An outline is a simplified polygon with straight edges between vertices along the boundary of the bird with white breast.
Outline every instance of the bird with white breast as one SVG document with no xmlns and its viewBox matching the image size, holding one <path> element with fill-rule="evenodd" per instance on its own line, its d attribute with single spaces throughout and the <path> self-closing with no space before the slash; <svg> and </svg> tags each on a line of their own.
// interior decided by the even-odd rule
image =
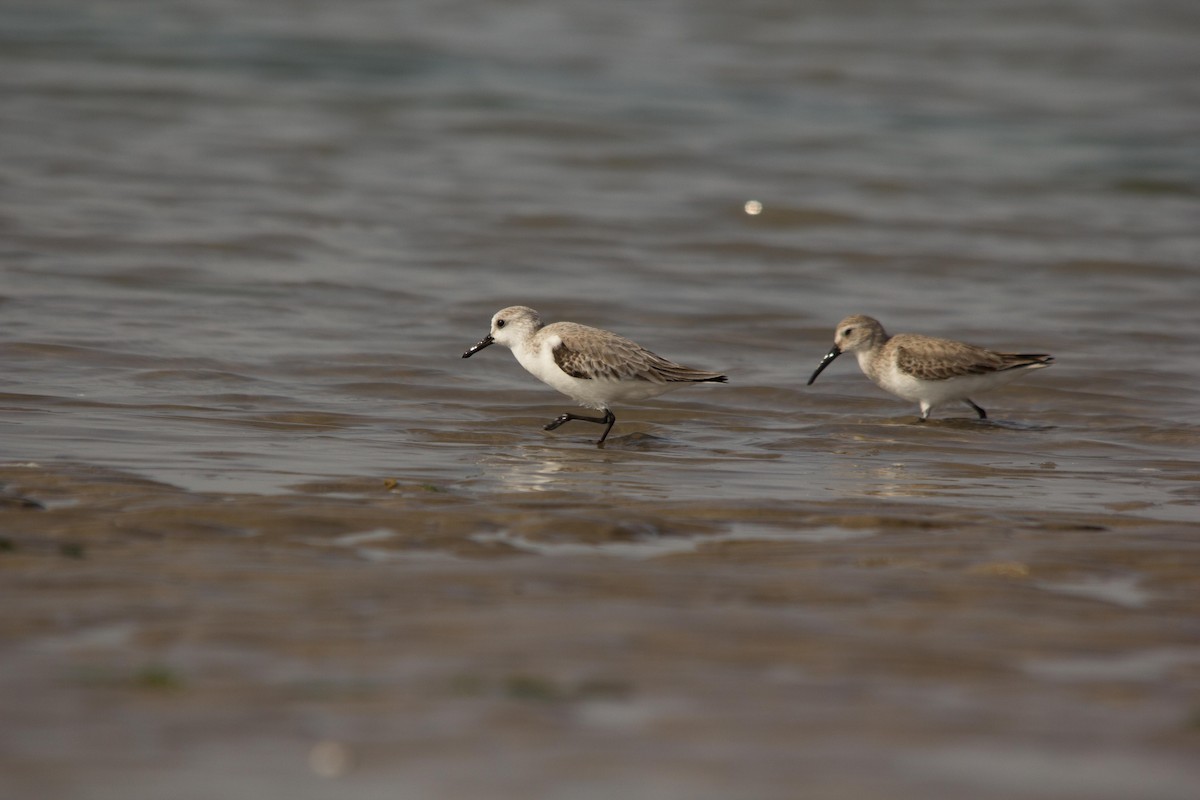
<svg viewBox="0 0 1200 800">
<path fill-rule="evenodd" d="M 614 403 L 644 400 L 693 383 L 726 382 L 728 377 L 719 373 L 686 367 L 659 356 L 631 340 L 609 331 L 570 322 L 560 322 L 544 325 L 538 312 L 525 306 L 514 306 L 500 310 L 492 317 L 490 333 L 461 356 L 467 358 L 496 342 L 508 347 L 522 366 L 540 380 L 586 407 L 605 412 L 599 417 L 565 413 L 543 427 L 551 431 L 572 420 L 606 425 L 597 445 L 603 445 L 616 420 L 610 406 Z"/>
<path fill-rule="evenodd" d="M 1054 364 L 1054 358 L 1047 354 L 1018 354 L 998 352 L 956 341 L 915 334 L 900 334 L 889 336 L 880 322 L 866 315 L 852 315 L 843 319 L 836 328 L 834 344 L 821 361 L 806 385 L 811 385 L 826 367 L 841 354 L 847 352 L 854 354 L 862 371 L 879 387 L 902 398 L 920 403 L 920 421 L 926 421 L 932 409 L 954 401 L 960 401 L 971 407 L 981 420 L 987 418 L 986 411 L 970 399 L 970 395 L 995 388 L 1032 371 Z"/>
</svg>

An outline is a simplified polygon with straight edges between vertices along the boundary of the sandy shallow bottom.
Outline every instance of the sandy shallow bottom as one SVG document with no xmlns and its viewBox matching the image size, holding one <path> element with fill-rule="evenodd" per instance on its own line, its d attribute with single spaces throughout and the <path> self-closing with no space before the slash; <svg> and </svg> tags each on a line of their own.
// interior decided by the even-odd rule
<svg viewBox="0 0 1200 800">
<path fill-rule="evenodd" d="M 989 514 L 888 500 L 783 504 L 762 513 L 730 501 L 671 503 L 629 500 L 608 515 L 580 513 L 576 496 L 463 491 L 451 485 L 377 479 L 319 482 L 285 495 L 199 494 L 94 466 L 25 464 L 0 468 L 0 560 L 7 611 L 0 619 L 0 692 L 6 698 L 0 757 L 6 796 L 98 798 L 305 797 L 546 797 L 793 798 L 796 786 L 823 797 L 969 797 L 1185 798 L 1200 781 L 1200 646 L 1196 617 L 1200 549 L 1189 525 L 1122 514 Z"/>
</svg>

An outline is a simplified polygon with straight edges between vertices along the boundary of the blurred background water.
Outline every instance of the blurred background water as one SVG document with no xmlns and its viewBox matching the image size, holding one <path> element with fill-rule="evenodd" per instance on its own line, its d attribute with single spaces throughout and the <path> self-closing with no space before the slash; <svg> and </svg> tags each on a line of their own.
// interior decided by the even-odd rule
<svg viewBox="0 0 1200 800">
<path fill-rule="evenodd" d="M 159 796 L 163 785 L 194 786 L 219 763 L 229 793 L 322 792 L 302 758 L 273 761 L 246 742 L 305 750 L 320 730 L 357 748 L 354 791 L 407 787 L 410 796 L 787 797 L 799 777 L 829 796 L 1184 797 L 1194 786 L 1200 636 L 1196 629 L 1200 347 L 1200 9 L 1183 0 L 1036 2 L 576 2 L 209 0 L 43 0 L 0 5 L 0 459 L 11 497 L 48 507 L 6 509 L 13 597 L 39 600 L 13 625 L 6 693 L 26 699 L 33 738 L 2 741 L 23 797 L 53 774 L 65 796 Z M 300 681 L 346 680 L 382 705 L 448 670 L 451 698 L 405 714 L 417 728 L 372 728 L 339 688 L 322 724 L 274 726 L 256 716 L 232 746 L 213 721 L 176 722 L 177 751 L 153 708 L 116 729 L 151 731 L 114 773 L 129 780 L 96 784 L 115 756 L 103 731 L 62 738 L 97 715 L 95 693 L 139 690 L 79 676 L 124 671 L 129 653 L 185 674 L 191 702 L 230 703 L 230 683 L 207 683 L 214 652 L 229 655 L 248 686 L 292 670 Z M 726 371 L 732 380 L 621 409 L 607 449 L 594 449 L 595 426 L 540 427 L 572 404 L 534 381 L 499 347 L 462 362 L 495 310 L 514 303 L 625 334 L 680 362 Z M 804 388 L 840 317 L 869 312 L 890 328 L 1057 356 L 1057 365 L 980 401 L 992 421 L 945 409 L 927 426 L 844 359 Z M 476 631 L 470 654 L 445 649 L 435 626 L 405 635 L 430 672 L 384 669 L 362 654 L 391 608 L 393 583 L 444 585 L 474 586 L 525 638 L 489 645 L 494 618 L 469 602 L 454 623 Z M 257 638 L 243 639 L 233 608 L 184 642 L 134 599 L 143 569 L 174 574 L 172 609 L 194 623 L 212 582 L 252 578 L 233 595 L 263 616 Z M 843 631 L 866 625 L 928 633 L 930 653 L 912 658 L 942 681 L 916 689 L 890 638 L 859 652 Z M 462 722 L 498 737 L 543 732 L 501 780 L 446 765 L 489 762 Z M 1113 700 L 1084 712 L 1062 675 L 1091 660 L 1133 667 L 1084 698 Z M 661 644 L 679 624 L 721 653 L 772 652 L 749 676 L 718 656 Z M 325 654 L 301 665 L 270 633 L 299 610 L 310 625 L 292 634 Z M 441 743 L 421 770 L 387 750 L 416 729 Z M 655 681 L 654 659 L 708 672 L 673 696 Z M 110 586 L 112 607 L 80 616 L 74 581 Z M 588 609 L 604 609 L 607 648 L 570 639 Z M 305 577 L 286 592 L 253 588 L 275 558 Z M 577 668 L 597 660 L 625 676 L 595 697 Z M 343 591 L 375 611 L 345 620 L 319 599 Z M 616 745 L 656 737 L 660 770 Z M 937 661 L 967 640 L 979 648 L 974 663 Z M 173 550 L 141 551 L 132 530 L 167 538 Z M 342 652 L 318 647 L 338 625 L 354 631 Z M 811 738 L 827 724 L 846 736 L 817 754 Z M 485 575 L 510 575 L 512 593 L 479 589 Z M 1014 632 L 1033 615 L 1049 627 L 1025 640 Z M 79 543 L 112 559 L 64 559 Z M 907 621 L 879 623 L 883 596 Z M 299 713 L 290 694 L 263 713 Z M 1070 653 L 1045 652 L 1074 630 Z M 61 694 L 59 715 L 34 713 Z M 568 707 L 574 724 L 545 721 Z"/>
</svg>

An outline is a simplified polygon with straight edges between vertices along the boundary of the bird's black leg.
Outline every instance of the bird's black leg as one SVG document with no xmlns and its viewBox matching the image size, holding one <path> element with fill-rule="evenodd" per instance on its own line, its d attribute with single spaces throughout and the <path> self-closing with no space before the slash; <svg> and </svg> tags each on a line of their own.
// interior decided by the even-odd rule
<svg viewBox="0 0 1200 800">
<path fill-rule="evenodd" d="M 562 414 L 550 423 L 544 425 L 544 430 L 554 430 L 569 421 L 584 421 L 599 424 L 604 424 L 609 423 L 611 415 L 611 411 L 603 417 L 593 417 L 568 413 Z"/>
<path fill-rule="evenodd" d="M 612 410 L 605 409 L 605 418 L 607 421 L 607 425 L 601 437 L 596 443 L 598 447 L 602 447 L 605 441 L 616 421 L 615 415 L 610 411 Z"/>
<path fill-rule="evenodd" d="M 598 446 L 603 444 L 607 436 L 615 423 L 616 417 L 610 410 L 606 409 L 603 417 L 593 417 L 568 413 L 564 413 L 548 424 L 544 426 L 544 430 L 550 431 L 556 429 L 567 422 L 575 420 L 607 425 L 603 434 L 597 442 Z"/>
<path fill-rule="evenodd" d="M 969 399 L 963 398 L 965 403 L 974 409 L 980 419 L 987 419 L 987 414 L 985 410 Z"/>
</svg>

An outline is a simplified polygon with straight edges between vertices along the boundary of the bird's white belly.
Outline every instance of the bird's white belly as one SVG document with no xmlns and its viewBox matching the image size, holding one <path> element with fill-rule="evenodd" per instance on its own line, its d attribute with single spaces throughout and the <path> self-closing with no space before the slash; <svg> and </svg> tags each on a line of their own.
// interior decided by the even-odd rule
<svg viewBox="0 0 1200 800">
<path fill-rule="evenodd" d="M 876 382 L 883 389 L 907 400 L 925 403 L 932 407 L 955 401 L 959 401 L 1007 383 L 1023 374 L 1027 370 L 1010 370 L 977 375 L 968 375 L 940 380 L 921 380 L 898 370 L 893 364 L 878 375 Z"/>
</svg>

